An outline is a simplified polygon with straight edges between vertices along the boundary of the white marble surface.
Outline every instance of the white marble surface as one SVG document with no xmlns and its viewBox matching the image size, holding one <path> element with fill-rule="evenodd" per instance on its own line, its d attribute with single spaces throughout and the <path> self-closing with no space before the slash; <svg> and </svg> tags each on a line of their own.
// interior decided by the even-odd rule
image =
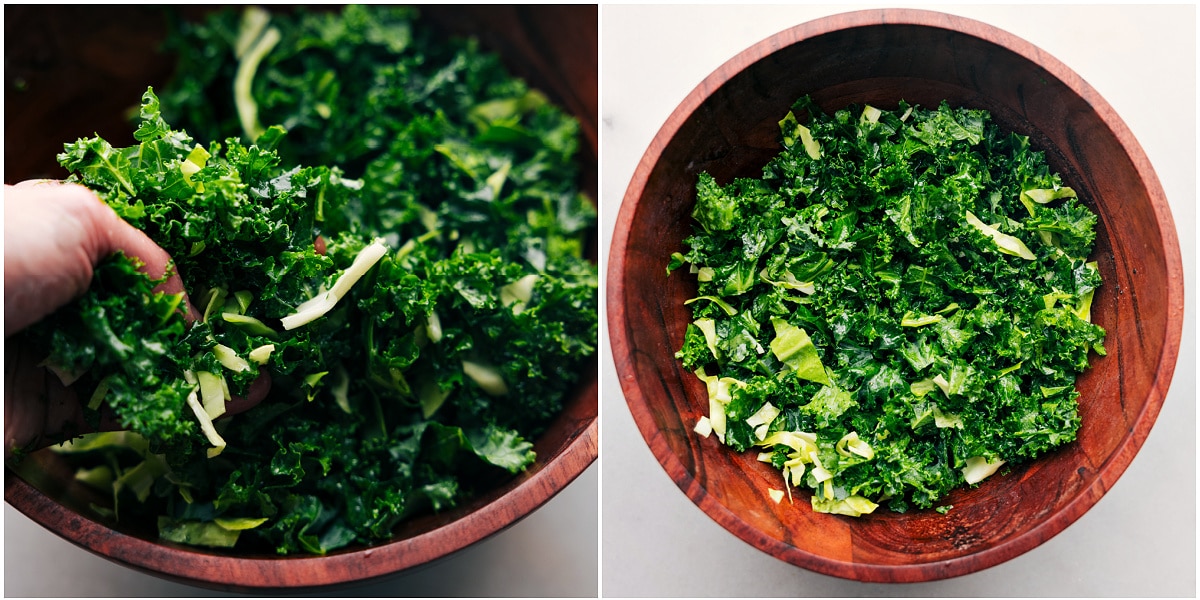
<svg viewBox="0 0 1200 600">
<path fill-rule="evenodd" d="M 1158 421 L 1136 459 L 1112 490 L 1082 518 L 1045 544 L 1013 560 L 975 574 L 935 583 L 898 585 L 863 584 L 812 573 L 770 557 L 737 538 L 702 513 L 667 477 L 635 428 L 618 385 L 606 339 L 602 351 L 602 593 L 606 596 L 998 596 L 1196 596 L 1195 303 L 1189 299 L 1180 363 Z M 1187 284 L 1195 283 L 1196 119 L 1196 9 L 1193 5 L 1121 7 L 1112 5 L 996 6 L 942 4 L 924 7 L 981 20 L 1026 39 L 1062 61 L 1095 87 L 1125 120 L 1149 156 L 1166 191 L 1180 234 Z M 601 7 L 602 253 L 607 251 L 619 206 L 633 171 L 653 136 L 682 99 L 713 70 L 752 44 L 780 30 L 831 13 L 879 5 L 829 6 L 801 4 L 755 6 L 605 5 Z"/>
</svg>

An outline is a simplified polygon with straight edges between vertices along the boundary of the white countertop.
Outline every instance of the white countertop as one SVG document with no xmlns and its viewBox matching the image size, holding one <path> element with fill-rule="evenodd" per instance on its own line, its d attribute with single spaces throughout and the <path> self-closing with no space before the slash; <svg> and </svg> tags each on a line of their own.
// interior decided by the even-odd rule
<svg viewBox="0 0 1200 600">
<path fill-rule="evenodd" d="M 1020 557 L 975 574 L 929 584 L 863 584 L 813 573 L 773 558 L 737 538 L 708 517 L 679 490 L 656 461 L 635 426 L 620 390 L 606 337 L 601 350 L 603 539 L 601 592 L 606 596 L 832 596 L 855 595 L 910 596 L 1194 596 L 1196 592 L 1196 518 L 1195 303 L 1189 297 L 1180 361 L 1160 416 L 1141 451 L 1114 487 L 1089 512 L 1057 536 Z M 978 6 L 936 5 L 924 7 L 980 20 L 1017 35 L 1055 56 L 1096 88 L 1130 127 L 1152 162 L 1166 192 L 1179 231 L 1187 284 L 1195 283 L 1196 111 L 1196 10 L 1194 6 Z M 606 256 L 619 206 L 634 169 L 656 132 L 686 95 L 711 72 L 750 45 L 786 28 L 833 13 L 880 5 L 800 5 L 753 6 L 607 5 L 601 6 L 601 180 L 602 254 Z"/>
</svg>

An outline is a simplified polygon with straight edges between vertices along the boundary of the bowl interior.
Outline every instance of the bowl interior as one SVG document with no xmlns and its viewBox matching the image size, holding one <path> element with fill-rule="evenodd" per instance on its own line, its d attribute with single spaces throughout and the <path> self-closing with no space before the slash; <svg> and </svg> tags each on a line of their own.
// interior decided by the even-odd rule
<svg viewBox="0 0 1200 600">
<path fill-rule="evenodd" d="M 153 524 L 101 522 L 88 507 L 89 502 L 105 500 L 74 480 L 74 473 L 52 453 L 38 452 L 15 470 L 5 469 L 5 499 L 17 509 L 59 535 L 91 551 L 135 569 L 198 585 L 234 590 L 303 589 L 378 578 L 449 555 L 506 528 L 541 506 L 594 462 L 598 454 L 598 402 L 596 358 L 586 362 L 562 413 L 535 443 L 537 462 L 525 472 L 485 495 L 445 512 L 416 518 L 401 524 L 390 541 L 369 548 L 351 547 L 320 557 L 249 556 L 207 551 L 158 541 Z M 165 14 L 160 7 L 6 6 L 6 33 L 11 36 L 5 74 L 10 84 L 20 81 L 21 93 L 6 92 L 5 183 L 36 177 L 65 177 L 55 158 L 65 142 L 94 135 L 132 142 L 132 128 L 122 115 L 137 102 L 147 85 L 162 86 L 172 72 L 170 60 L 156 52 L 166 30 Z M 477 34 L 483 46 L 501 55 L 509 69 L 575 115 L 581 122 L 580 189 L 593 200 L 597 197 L 598 13 L 595 6 L 527 7 L 449 7 L 430 5 L 420 9 L 433 25 L 451 34 Z M 183 17 L 198 18 L 207 8 L 180 7 Z M 595 261 L 597 237 L 594 232 L 586 250 Z"/>
<path fill-rule="evenodd" d="M 614 355 L 629 407 L 651 449 L 677 484 L 711 517 L 749 543 L 789 562 L 831 575 L 871 581 L 916 581 L 960 575 L 1005 561 L 1045 541 L 1084 513 L 1124 471 L 1155 419 L 1175 365 L 1182 318 L 1182 273 L 1175 231 L 1161 187 L 1136 141 L 1110 107 L 1073 72 L 1024 41 L 975 21 L 922 11 L 884 10 L 839 15 L 786 30 L 736 56 L 698 86 L 663 126 L 637 169 L 618 216 L 609 266 L 609 318 Z M 780 474 L 750 453 L 738 454 L 691 432 L 697 418 L 708 413 L 705 386 L 673 358 L 692 315 L 682 302 L 696 294 L 695 281 L 683 272 L 664 278 L 665 264 L 691 231 L 697 173 L 707 171 L 723 184 L 735 177 L 760 175 L 762 166 L 779 151 L 778 123 L 794 101 L 807 93 L 827 112 L 858 103 L 893 109 L 900 100 L 934 108 L 939 102 L 988 110 L 1002 127 L 1025 135 L 1100 217 L 1095 253 L 1104 281 L 1095 298 L 1093 319 L 1107 330 L 1107 357 L 1094 357 L 1093 367 L 1079 379 L 1082 426 L 1077 441 L 1039 460 L 950 495 L 951 512 L 916 511 L 901 515 L 884 510 L 856 519 L 811 512 L 806 493 L 777 505 L 766 497 L 767 487 L 780 487 Z"/>
</svg>

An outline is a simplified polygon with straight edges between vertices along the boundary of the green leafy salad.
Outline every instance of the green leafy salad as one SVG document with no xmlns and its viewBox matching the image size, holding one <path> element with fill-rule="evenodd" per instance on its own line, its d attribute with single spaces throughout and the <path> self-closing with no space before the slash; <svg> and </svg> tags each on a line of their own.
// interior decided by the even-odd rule
<svg viewBox="0 0 1200 600">
<path fill-rule="evenodd" d="M 933 110 L 901 103 L 895 112 L 862 105 L 826 114 L 805 97 L 780 122 L 783 150 L 762 169 L 762 178 L 738 178 L 723 186 L 703 172 L 697 183 L 693 234 L 684 241 L 688 251 L 672 255 L 668 273 L 686 266 L 698 283 L 698 296 L 686 302 L 694 313 L 677 358 L 707 385 L 709 405 L 694 430 L 739 452 L 750 451 L 782 472 L 782 489 L 767 490 L 777 503 L 795 487 L 810 491 L 813 510 L 859 517 L 886 502 L 891 511 L 931 508 L 955 487 L 978 483 L 1004 465 L 1027 461 L 1074 440 L 1080 423 L 1075 377 L 1089 366 L 1089 353 L 1104 354 L 1104 329 L 1090 321 L 1090 307 L 1101 278 L 1096 263 L 1089 260 L 1098 219 L 1048 167 L 1043 153 L 1033 150 L 1027 137 L 1001 130 L 986 111 L 940 106 Z"/>
<path fill-rule="evenodd" d="M 114 519 L 150 518 L 163 539 L 189 544 L 291 553 L 318 553 L 388 538 L 398 522 L 417 513 L 448 508 L 519 473 L 535 460 L 532 440 L 546 429 L 593 360 L 597 336 L 597 273 L 587 245 L 596 220 L 593 205 L 577 188 L 579 124 L 469 40 L 444 38 L 409 8 L 351 6 L 337 12 L 302 10 L 274 16 L 258 9 L 218 13 L 202 23 L 182 23 L 167 45 L 180 57 L 175 80 L 157 96 L 152 88 L 143 95 L 134 145 L 119 148 L 98 137 L 68 144 L 58 160 L 81 182 L 170 253 L 200 318 L 189 325 L 181 309 L 182 296 L 158 293 L 132 260 L 118 255 L 98 267 L 89 293 L 25 333 L 23 343 L 43 346 L 51 366 L 81 392 L 92 420 L 107 406 L 126 430 L 82 436 L 56 449 L 79 466 L 78 479 L 112 494 L 112 505 L 95 508 Z M 269 377 L 270 392 L 260 404 L 242 414 L 224 415 L 229 400 L 245 397 Z"/>
</svg>

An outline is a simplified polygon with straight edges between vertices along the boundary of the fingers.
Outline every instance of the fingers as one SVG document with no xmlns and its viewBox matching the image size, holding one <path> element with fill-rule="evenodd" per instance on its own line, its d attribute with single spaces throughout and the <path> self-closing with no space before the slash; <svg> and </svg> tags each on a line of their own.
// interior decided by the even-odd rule
<svg viewBox="0 0 1200 600">
<path fill-rule="evenodd" d="M 4 283 L 5 337 L 30 326 L 85 292 L 91 283 L 94 266 L 117 250 L 144 263 L 141 270 L 154 279 L 168 278 L 156 289 L 166 293 L 183 293 L 186 318 L 190 323 L 200 319 L 167 252 L 142 232 L 123 220 L 91 191 L 80 185 L 50 180 L 33 180 L 4 186 Z M 83 418 L 83 408 L 76 390 L 38 364 L 45 356 L 33 356 L 29 349 L 6 343 L 5 400 L 5 454 L 7 459 L 14 448 L 35 449 L 90 430 Z M 242 413 L 262 401 L 270 390 L 271 378 L 264 369 L 244 396 L 229 401 L 228 414 Z M 102 404 L 100 431 L 120 428 L 110 408 Z"/>
<path fill-rule="evenodd" d="M 33 451 L 91 432 L 117 431 L 123 429 L 116 415 L 107 404 L 101 404 L 98 427 L 93 428 L 84 418 L 83 405 L 75 387 L 64 386 L 53 374 L 38 365 L 31 353 L 18 349 L 5 358 L 18 363 L 12 368 L 6 368 L 5 393 L 7 400 L 4 404 L 5 445 L 5 460 L 11 458 L 14 450 Z M 226 404 L 226 411 L 221 418 L 227 418 L 247 411 L 261 403 L 269 393 L 272 381 L 267 370 L 261 370 L 245 396 L 233 396 Z M 22 402 L 10 400 L 18 397 L 36 401 Z"/>
<path fill-rule="evenodd" d="M 87 245 L 87 229 L 77 210 L 68 210 L 69 206 L 80 204 L 82 194 L 77 190 L 64 188 L 58 184 L 26 183 L 16 186 L 5 186 L 4 201 L 4 259 L 5 337 L 41 319 L 86 290 L 92 277 L 93 258 Z M 88 202 L 99 203 L 93 196 Z"/>
<path fill-rule="evenodd" d="M 28 349 L 19 347 L 15 344 L 6 343 L 5 353 L 4 448 L 6 461 L 12 454 L 14 450 L 32 449 L 35 441 L 39 438 L 42 426 L 45 422 L 46 404 L 43 400 L 45 396 L 45 370 L 36 366 L 37 360 L 29 355 Z"/>
<path fill-rule="evenodd" d="M 99 428 L 93 428 L 84 417 L 82 404 L 75 386 L 65 386 L 55 374 L 39 364 L 41 357 L 25 346 L 8 342 L 5 351 L 4 453 L 6 462 L 15 450 L 34 451 L 92 431 L 114 431 L 121 428 L 111 409 L 106 405 L 101 406 Z"/>
<path fill-rule="evenodd" d="M 244 412 L 258 405 L 269 393 L 272 384 L 272 380 L 268 371 L 260 368 L 258 376 L 251 384 L 246 396 L 233 396 L 230 400 L 226 402 L 226 411 L 225 415 L 230 416 Z"/>
<path fill-rule="evenodd" d="M 190 322 L 195 322 L 200 316 L 188 297 L 181 278 L 174 266 L 170 255 L 142 231 L 128 224 L 91 192 L 80 186 L 76 186 L 86 191 L 92 198 L 86 205 L 90 216 L 88 221 L 92 229 L 94 263 L 117 251 L 138 259 L 143 263 L 142 271 L 154 279 L 161 279 L 164 275 L 169 273 L 167 280 L 156 288 L 156 291 L 172 294 L 183 293 L 186 316 Z"/>
<path fill-rule="evenodd" d="M 144 262 L 142 270 L 152 277 L 161 278 L 171 264 L 170 256 L 142 232 L 121 219 L 91 191 L 81 185 L 45 180 L 32 180 L 5 187 L 4 202 L 5 234 L 4 238 L 5 258 L 5 337 L 40 320 L 84 292 L 90 283 L 94 265 L 117 250 Z M 179 273 L 172 272 L 168 280 L 158 288 L 167 293 L 185 292 Z M 184 306 L 190 321 L 199 315 L 184 293 Z"/>
</svg>

